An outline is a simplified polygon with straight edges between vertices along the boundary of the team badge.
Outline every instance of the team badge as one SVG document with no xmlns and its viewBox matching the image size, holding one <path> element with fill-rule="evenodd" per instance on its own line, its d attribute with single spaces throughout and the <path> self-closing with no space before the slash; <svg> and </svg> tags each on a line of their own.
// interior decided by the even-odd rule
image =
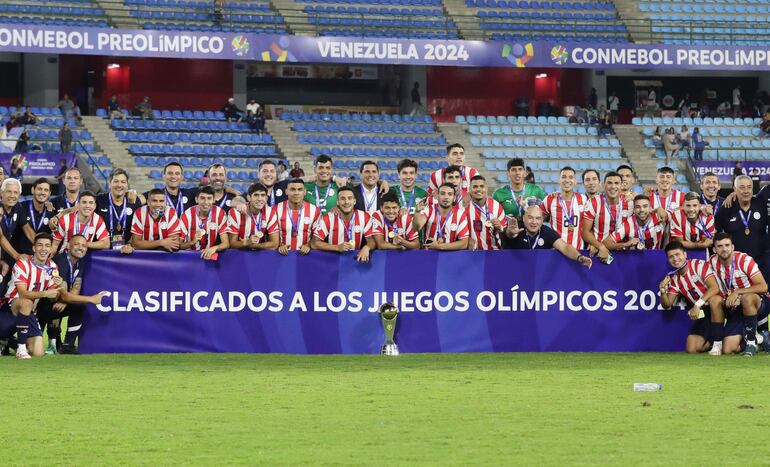
<svg viewBox="0 0 770 467">
<path fill-rule="evenodd" d="M 188 202 L 188 198 L 187 196 L 183 196 L 182 199 L 183 204 L 189 203 Z"/>
<path fill-rule="evenodd" d="M 277 189 L 275 193 L 278 197 L 282 196 L 283 193 L 281 189 Z"/>
<path fill-rule="evenodd" d="M 132 215 L 133 211 L 132 208 L 128 207 L 126 209 L 126 215 Z"/>
</svg>

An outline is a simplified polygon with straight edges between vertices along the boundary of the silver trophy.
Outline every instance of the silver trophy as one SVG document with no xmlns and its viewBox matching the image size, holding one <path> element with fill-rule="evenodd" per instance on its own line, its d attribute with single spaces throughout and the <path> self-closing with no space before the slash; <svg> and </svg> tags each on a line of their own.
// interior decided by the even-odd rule
<svg viewBox="0 0 770 467">
<path fill-rule="evenodd" d="M 396 328 L 396 323 L 399 311 L 397 307 L 391 303 L 385 303 L 379 308 L 378 312 L 381 318 L 385 337 L 385 341 L 381 348 L 381 355 L 392 356 L 398 356 L 399 354 L 398 346 L 394 341 L 394 336 Z"/>
</svg>

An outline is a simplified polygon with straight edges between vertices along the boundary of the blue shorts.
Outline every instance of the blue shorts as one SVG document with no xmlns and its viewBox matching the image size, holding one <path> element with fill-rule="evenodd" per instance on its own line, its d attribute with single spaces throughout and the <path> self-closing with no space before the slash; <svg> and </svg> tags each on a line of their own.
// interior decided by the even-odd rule
<svg viewBox="0 0 770 467">
<path fill-rule="evenodd" d="M 726 312 L 725 336 L 741 335 L 742 336 L 744 332 L 744 324 L 742 306 L 739 305 L 733 309 Z M 757 331 L 768 330 L 768 311 L 770 311 L 770 300 L 765 295 L 760 296 L 761 302 L 757 314 L 758 325 L 757 327 Z"/>
<path fill-rule="evenodd" d="M 710 319 L 710 312 L 707 307 L 703 309 L 705 314 L 704 318 L 698 319 L 692 322 L 690 330 L 688 335 L 697 335 L 702 337 L 707 340 L 709 336 Z"/>
<path fill-rule="evenodd" d="M 9 311 L 2 310 L 0 313 L 0 340 L 6 339 L 12 336 L 16 331 L 16 324 L 17 320 L 15 316 Z"/>
</svg>

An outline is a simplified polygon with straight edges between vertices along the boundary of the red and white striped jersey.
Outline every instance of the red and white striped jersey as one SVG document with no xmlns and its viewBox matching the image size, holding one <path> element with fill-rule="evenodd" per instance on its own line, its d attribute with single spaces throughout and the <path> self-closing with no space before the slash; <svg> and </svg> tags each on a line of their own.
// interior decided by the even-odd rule
<svg viewBox="0 0 770 467">
<path fill-rule="evenodd" d="M 197 205 L 186 210 L 183 214 L 180 223 L 181 230 L 183 238 L 183 242 L 190 242 L 194 240 L 199 230 L 203 230 L 204 234 L 199 241 L 194 243 L 191 247 L 192 250 L 203 250 L 214 246 L 221 242 L 221 237 L 230 233 L 228 222 L 228 215 L 224 208 L 213 205 L 206 219 L 200 218 L 198 214 L 199 208 Z"/>
<path fill-rule="evenodd" d="M 228 225 L 231 233 L 236 234 L 238 239 L 242 241 L 251 237 L 258 231 L 262 232 L 263 236 L 259 239 L 261 243 L 267 241 L 269 235 L 278 232 L 278 226 L 276 212 L 276 208 L 266 205 L 259 213 L 255 214 L 249 209 L 245 215 L 234 209 L 229 210 Z"/>
<path fill-rule="evenodd" d="M 703 297 L 708 289 L 706 282 L 707 278 L 714 277 L 713 271 L 708 261 L 697 259 L 688 260 L 681 271 L 670 275 L 670 279 L 667 292 L 669 294 L 682 296 L 692 305 Z"/>
<path fill-rule="evenodd" d="M 477 205 L 472 199 L 466 212 L 468 216 L 470 235 L 473 244 L 472 246 L 474 250 L 499 250 L 500 246 L 498 237 L 493 227 L 487 227 L 486 222 L 492 219 L 498 219 L 503 230 L 507 227 L 507 220 L 504 209 L 501 204 L 491 197 L 487 197 L 482 205 Z"/>
<path fill-rule="evenodd" d="M 313 236 L 332 245 L 341 245 L 346 242 L 353 240 L 355 244 L 354 248 L 359 249 L 367 243 L 365 239 L 373 236 L 373 232 L 371 219 L 371 215 L 367 212 L 354 209 L 350 219 L 346 223 L 341 214 L 327 213 L 321 216 L 320 220 L 316 224 Z"/>
<path fill-rule="evenodd" d="M 441 215 L 438 206 L 427 206 L 420 213 L 426 217 L 427 221 L 423 228 L 424 234 L 424 242 L 431 241 L 437 241 L 441 236 L 445 243 L 450 243 L 467 238 L 470 235 L 467 216 L 464 209 L 460 206 L 453 206 L 447 215 Z"/>
<path fill-rule="evenodd" d="M 612 205 L 608 203 L 604 194 L 601 194 L 590 199 L 584 205 L 582 217 L 582 222 L 593 221 L 593 234 L 600 243 L 618 228 L 624 219 L 632 215 L 631 205 L 625 200 L 620 197 L 616 204 Z"/>
<path fill-rule="evenodd" d="M 149 214 L 149 206 L 143 206 L 135 212 L 133 219 L 131 231 L 133 236 L 135 235 L 146 241 L 161 240 L 176 235 L 181 235 L 181 229 L 179 220 L 174 209 L 166 205 L 163 216 L 156 220 Z"/>
<path fill-rule="evenodd" d="M 104 221 L 102 217 L 95 213 L 93 213 L 90 219 L 82 225 L 79 220 L 79 212 L 73 211 L 64 216 L 60 219 L 56 230 L 52 235 L 53 239 L 61 242 L 60 247 L 61 251 L 66 250 L 70 239 L 77 234 L 83 235 L 88 242 L 93 242 L 108 238 L 109 234 Z"/>
<path fill-rule="evenodd" d="M 312 237 L 316 222 L 319 220 L 322 211 L 316 206 L 304 200 L 299 210 L 291 210 L 288 200 L 280 203 L 276 206 L 276 218 L 278 226 L 280 239 L 280 244 L 284 244 L 288 246 L 290 250 L 298 250 L 302 245 L 309 244 Z"/>
<path fill-rule="evenodd" d="M 635 216 L 625 218 L 616 231 L 610 234 L 612 239 L 617 243 L 626 242 L 633 238 L 638 238 L 643 241 L 646 249 L 660 249 L 663 245 L 663 239 L 666 232 L 666 226 L 657 215 L 655 212 L 651 212 L 647 224 L 640 224 Z"/>
<path fill-rule="evenodd" d="M 581 236 L 582 222 L 582 213 L 585 205 L 588 201 L 586 196 L 578 193 L 574 193 L 569 203 L 563 198 L 560 192 L 550 193 L 542 202 L 540 206 L 542 211 L 550 216 L 550 222 L 551 226 L 561 237 L 566 242 L 577 249 L 581 249 L 585 246 Z"/>
<path fill-rule="evenodd" d="M 650 201 L 652 209 L 662 208 L 670 213 L 680 209 L 684 205 L 685 199 L 685 193 L 674 189 L 672 189 L 668 196 L 663 197 L 659 195 L 657 191 L 653 191 L 650 195 Z"/>
<path fill-rule="evenodd" d="M 478 171 L 472 167 L 463 166 L 461 169 L 461 191 L 463 196 L 469 191 L 470 181 L 474 176 L 478 175 Z M 438 187 L 444 182 L 444 169 L 439 169 L 431 174 L 429 186 L 427 190 L 429 194 L 437 193 Z"/>
<path fill-rule="evenodd" d="M 58 269 L 56 263 L 49 260 L 42 266 L 35 263 L 31 257 L 23 261 L 22 259 L 17 260 L 13 268 L 12 275 L 7 291 L 5 295 L 7 301 L 11 301 L 19 296 L 17 285 L 25 284 L 28 291 L 33 291 L 37 292 L 56 288 L 53 271 Z M 38 305 L 39 299 L 34 300 L 33 309 Z"/>
<path fill-rule="evenodd" d="M 725 295 L 736 289 L 740 289 L 747 288 L 753 285 L 751 278 L 761 273 L 759 268 L 754 259 L 746 253 L 734 251 L 732 261 L 726 265 L 722 264 L 717 255 L 713 254 L 709 259 L 710 264 L 718 281 L 721 291 Z"/>
<path fill-rule="evenodd" d="M 706 239 L 712 239 L 715 234 L 715 227 L 713 214 L 705 216 L 700 214 L 696 220 L 692 221 L 688 220 L 684 210 L 678 210 L 670 215 L 670 237 L 677 237 L 690 242 L 697 242 Z"/>
<path fill-rule="evenodd" d="M 408 214 L 403 215 L 396 218 L 394 223 L 389 223 L 381 211 L 378 211 L 372 214 L 372 235 L 382 235 L 388 243 L 393 243 L 393 239 L 389 238 L 388 234 L 393 231 L 408 241 L 413 241 L 419 238 L 418 232 L 414 229 L 412 216 Z"/>
</svg>

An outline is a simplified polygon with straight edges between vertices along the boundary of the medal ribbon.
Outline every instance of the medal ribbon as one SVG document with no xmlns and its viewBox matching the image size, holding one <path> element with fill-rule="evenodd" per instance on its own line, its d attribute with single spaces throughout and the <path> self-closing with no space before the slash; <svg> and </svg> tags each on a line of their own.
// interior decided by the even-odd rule
<svg viewBox="0 0 770 467">
<path fill-rule="evenodd" d="M 698 216 L 697 222 L 695 225 L 696 228 L 705 235 L 708 239 L 712 239 L 713 237 L 706 227 L 705 222 L 703 222 L 703 220 L 702 216 Z"/>
<path fill-rule="evenodd" d="M 350 220 L 349 225 L 345 225 L 344 219 L 340 218 L 341 222 L 342 221 L 345 234 L 345 242 L 350 241 L 354 239 L 353 236 L 353 229 L 355 225 L 355 220 L 356 216 L 354 212 Z"/>
<path fill-rule="evenodd" d="M 634 221 L 636 228 L 637 232 L 637 236 L 642 244 L 646 245 L 647 232 L 651 223 L 651 219 L 648 219 L 644 226 L 640 226 L 637 220 L 636 216 L 634 216 Z"/>
<path fill-rule="evenodd" d="M 609 204 L 604 193 L 601 196 L 603 200 L 604 209 L 606 210 L 610 218 L 610 230 L 613 231 L 615 230 L 617 223 L 617 218 L 620 213 L 622 209 L 622 200 L 619 196 L 615 211 L 616 211 L 613 217 L 612 211 L 609 206 Z"/>
<path fill-rule="evenodd" d="M 664 207 L 659 192 L 656 193 L 656 198 L 658 202 L 659 207 L 665 209 L 669 206 L 673 194 L 673 190 L 672 189 L 666 199 L 666 203 Z"/>
<path fill-rule="evenodd" d="M 16 223 L 13 219 L 14 213 L 6 213 L 3 208 L 3 215 L 2 219 L 4 227 L 5 234 L 7 237 L 11 237 Z"/>
<path fill-rule="evenodd" d="M 261 210 L 260 209 L 259 215 L 255 218 L 254 214 L 250 211 L 249 211 L 251 218 L 254 223 L 255 229 L 255 233 L 262 230 L 262 225 L 261 227 L 262 219 L 262 215 L 263 211 Z"/>
<path fill-rule="evenodd" d="M 530 243 L 530 249 L 532 250 L 536 249 L 537 246 L 541 236 L 541 231 L 539 230 L 534 240 L 530 237 L 528 233 L 527 234 L 525 230 L 525 234 L 527 238 Z"/>
<path fill-rule="evenodd" d="M 512 200 L 516 207 L 517 211 L 520 215 L 522 214 L 521 209 L 521 207 L 517 200 L 516 194 L 513 188 L 509 185 L 508 184 L 509 192 L 510 190 Z"/>
<path fill-rule="evenodd" d="M 297 222 L 295 224 L 293 217 L 293 212 L 289 207 L 288 202 L 286 206 L 287 215 L 291 223 L 290 235 L 295 236 L 299 235 L 299 229 L 301 228 L 303 209 L 304 211 L 304 203 L 302 203 L 301 207 L 298 214 Z"/>
<path fill-rule="evenodd" d="M 568 226 L 573 225 L 573 216 L 576 199 L 576 195 L 574 193 L 570 202 L 570 209 L 567 211 L 566 204 L 561 194 L 558 195 L 559 201 L 563 211 L 563 215 L 566 220 L 566 225 Z"/>
<path fill-rule="evenodd" d="M 166 196 L 166 204 L 170 207 L 175 208 L 176 212 L 180 215 L 184 212 L 183 194 L 181 187 L 177 196 L 177 202 L 175 207 L 170 194 L 166 188 L 164 189 Z"/>
<path fill-rule="evenodd" d="M 328 199 L 331 186 L 331 184 L 327 185 L 326 188 L 323 199 L 320 198 L 317 182 L 314 188 L 316 203 L 317 206 L 322 209 L 325 209 L 326 204 Z"/>
<path fill-rule="evenodd" d="M 74 280 L 77 272 L 75 266 L 79 265 L 79 261 L 77 261 L 74 265 L 70 262 L 69 257 L 69 255 L 67 255 L 67 260 L 69 267 L 69 271 L 70 281 L 68 285 L 69 285 L 71 288 L 74 283 Z"/>
<path fill-rule="evenodd" d="M 110 212 L 110 232 L 114 231 L 113 230 L 113 215 L 117 219 L 118 223 L 124 232 L 126 228 L 127 212 L 127 200 L 124 196 L 121 213 L 122 214 L 118 215 L 115 205 L 114 205 L 111 193 L 110 192 L 109 196 Z"/>
<path fill-rule="evenodd" d="M 401 203 L 402 207 L 406 207 L 406 208 L 410 213 L 415 197 L 415 191 L 416 191 L 413 187 L 410 199 L 408 204 L 407 205 L 406 199 L 404 195 L 403 189 L 399 187 L 399 194 L 401 199 Z"/>
<path fill-rule="evenodd" d="M 41 217 L 39 222 L 35 219 L 34 201 L 31 200 L 29 206 L 29 210 L 33 228 L 34 228 L 35 232 L 39 232 L 46 218 L 45 207 L 43 207 L 43 213 Z"/>
<path fill-rule="evenodd" d="M 452 210 L 451 208 L 445 218 L 441 222 L 441 215 L 437 206 L 435 209 L 435 213 L 437 221 L 437 238 L 444 238 L 445 234 L 444 230 L 447 222 L 452 214 Z"/>
<path fill-rule="evenodd" d="M 85 232 L 87 231 L 88 225 L 92 222 L 92 218 L 87 219 L 87 220 L 83 225 L 82 231 L 80 228 L 79 217 L 78 213 L 77 215 L 76 213 L 74 217 L 75 221 L 74 232 L 85 237 Z"/>
<path fill-rule="evenodd" d="M 68 209 L 78 204 L 80 196 L 80 194 L 79 192 L 75 202 L 74 203 L 70 203 L 65 193 L 64 197 L 65 201 L 65 202 Z"/>
<path fill-rule="evenodd" d="M 209 242 L 208 241 L 211 236 L 209 230 L 209 226 L 211 222 L 213 211 L 213 209 L 210 209 L 204 224 L 201 224 L 200 219 L 198 215 L 198 211 L 196 209 L 195 217 L 197 224 L 198 229 L 204 231 L 204 235 L 199 242 L 201 249 L 203 249 L 205 244 L 206 246 Z M 204 239 L 207 241 L 204 243 Z"/>
<path fill-rule="evenodd" d="M 752 212 L 751 208 L 750 210 L 749 210 L 747 215 L 745 216 L 744 216 L 742 208 L 738 210 L 741 220 L 746 230 L 749 230 L 749 223 L 751 218 Z"/>
<path fill-rule="evenodd" d="M 377 198 L 377 191 L 376 193 L 377 188 L 375 186 L 375 191 L 371 198 L 371 199 L 367 196 L 366 191 L 362 183 L 359 187 L 363 197 L 365 205 L 365 209 L 368 213 L 372 208 L 376 202 Z"/>
<path fill-rule="evenodd" d="M 717 212 L 719 208 L 719 199 L 717 196 L 713 204 L 705 198 L 705 195 L 701 194 L 701 199 L 704 205 L 711 205 L 713 208 L 713 215 L 716 217 Z"/>
</svg>

